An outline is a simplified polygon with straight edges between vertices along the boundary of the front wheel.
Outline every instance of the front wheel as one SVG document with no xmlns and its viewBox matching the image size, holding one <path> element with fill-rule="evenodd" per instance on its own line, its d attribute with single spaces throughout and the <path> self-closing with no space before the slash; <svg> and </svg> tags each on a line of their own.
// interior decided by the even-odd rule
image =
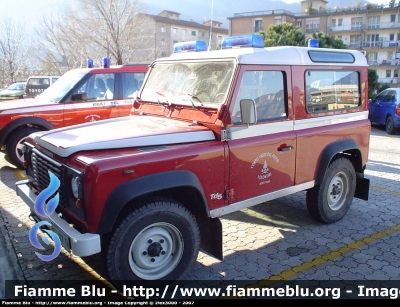
<svg viewBox="0 0 400 307">
<path fill-rule="evenodd" d="M 329 166 L 321 183 L 321 184 L 315 186 L 311 189 L 307 191 L 306 196 L 307 207 L 309 212 L 312 217 L 321 222 L 328 224 L 338 221 L 344 217 L 348 211 L 352 202 L 354 196 L 356 183 L 356 176 L 353 164 L 347 158 L 340 158 L 333 161 Z"/>
<path fill-rule="evenodd" d="M 26 138 L 31 134 L 40 130 L 33 128 L 21 128 L 10 135 L 6 144 L 6 153 L 9 161 L 19 169 L 24 169 L 23 164 L 25 160 L 22 148 L 23 148 L 23 144 Z"/>
<path fill-rule="evenodd" d="M 107 267 L 110 279 L 116 281 L 128 280 L 133 281 L 169 281 L 182 280 L 187 274 L 197 258 L 200 241 L 200 232 L 195 218 L 185 207 L 174 201 L 163 198 L 157 198 L 147 202 L 127 216 L 119 225 L 111 237 L 106 257 Z"/>
<path fill-rule="evenodd" d="M 386 131 L 387 133 L 392 135 L 395 134 L 397 129 L 396 128 L 394 125 L 393 118 L 391 116 L 387 116 L 389 117 L 386 120 L 386 126 L 385 124 Z"/>
</svg>

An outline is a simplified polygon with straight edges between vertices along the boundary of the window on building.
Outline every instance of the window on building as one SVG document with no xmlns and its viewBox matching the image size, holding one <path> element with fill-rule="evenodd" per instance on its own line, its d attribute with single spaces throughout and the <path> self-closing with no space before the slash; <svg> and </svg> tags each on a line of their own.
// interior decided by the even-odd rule
<svg viewBox="0 0 400 307">
<path fill-rule="evenodd" d="M 260 19 L 256 19 L 254 22 L 255 26 L 254 24 L 254 32 L 258 32 L 262 30 L 262 20 Z"/>
<path fill-rule="evenodd" d="M 391 70 L 386 70 L 386 77 L 389 78 L 391 77 Z"/>
<path fill-rule="evenodd" d="M 182 31 L 182 36 L 185 37 L 187 33 L 187 31 L 188 30 L 184 29 Z"/>
<path fill-rule="evenodd" d="M 338 20 L 338 26 L 342 26 L 343 22 L 343 20 L 344 19 L 340 18 Z"/>
<path fill-rule="evenodd" d="M 297 22 L 297 27 L 301 27 L 301 22 Z"/>
<path fill-rule="evenodd" d="M 275 25 L 280 24 L 282 23 L 282 19 L 279 17 L 280 18 L 275 18 L 274 23 Z"/>
<path fill-rule="evenodd" d="M 178 43 L 178 40 L 173 40 L 173 44 Z"/>
<path fill-rule="evenodd" d="M 192 36 L 196 36 L 197 34 L 197 32 L 193 30 L 192 29 L 191 34 Z"/>
<path fill-rule="evenodd" d="M 164 39 L 162 39 L 161 42 L 162 45 L 165 45 L 166 43 Z"/>
<path fill-rule="evenodd" d="M 332 26 L 335 27 L 336 27 L 336 19 L 332 19 Z"/>
<path fill-rule="evenodd" d="M 389 39 L 390 41 L 394 41 L 395 34 L 394 36 L 393 32 L 392 34 L 389 34 Z"/>
<path fill-rule="evenodd" d="M 392 72 L 394 72 L 394 77 L 397 78 L 398 76 L 398 71 L 399 73 L 398 69 L 396 69 Z"/>
<path fill-rule="evenodd" d="M 178 29 L 177 28 L 173 28 L 172 32 L 173 34 L 177 34 L 178 33 Z"/>
<path fill-rule="evenodd" d="M 203 31 L 201 34 L 202 37 L 205 37 L 205 33 Z"/>
<path fill-rule="evenodd" d="M 165 26 L 161 26 L 161 32 L 164 32 L 162 33 L 166 32 L 166 30 Z"/>
<path fill-rule="evenodd" d="M 397 33 L 397 40 L 400 40 L 400 33 Z"/>
<path fill-rule="evenodd" d="M 397 15 L 394 14 L 390 15 L 390 20 L 391 22 L 395 22 L 396 20 L 396 16 Z"/>
<path fill-rule="evenodd" d="M 217 38 L 219 43 L 220 42 L 222 41 L 222 36 L 218 36 Z"/>
<path fill-rule="evenodd" d="M 368 29 L 379 29 L 380 27 L 380 16 L 370 16 L 372 17 L 368 17 Z"/>
</svg>

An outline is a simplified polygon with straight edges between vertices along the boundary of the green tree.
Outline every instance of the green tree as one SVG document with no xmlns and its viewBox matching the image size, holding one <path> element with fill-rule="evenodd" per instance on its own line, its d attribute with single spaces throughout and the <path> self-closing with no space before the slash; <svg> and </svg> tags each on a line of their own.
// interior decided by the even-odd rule
<svg viewBox="0 0 400 307">
<path fill-rule="evenodd" d="M 318 39 L 319 41 L 319 47 L 322 48 L 342 49 L 347 49 L 347 46 L 342 40 L 332 37 L 326 35 L 322 32 L 312 33 L 312 38 Z"/>
<path fill-rule="evenodd" d="M 266 31 L 260 31 L 259 33 L 263 38 L 264 42 L 264 46 L 268 47 L 277 46 L 305 46 L 305 36 L 299 27 L 294 27 L 294 25 L 290 23 L 283 23 L 275 25 L 270 25 Z"/>
<path fill-rule="evenodd" d="M 374 98 L 378 92 L 379 93 L 381 91 L 380 89 L 381 85 L 378 81 L 378 74 L 375 69 L 369 69 L 368 67 L 368 97 L 370 98 Z"/>
</svg>

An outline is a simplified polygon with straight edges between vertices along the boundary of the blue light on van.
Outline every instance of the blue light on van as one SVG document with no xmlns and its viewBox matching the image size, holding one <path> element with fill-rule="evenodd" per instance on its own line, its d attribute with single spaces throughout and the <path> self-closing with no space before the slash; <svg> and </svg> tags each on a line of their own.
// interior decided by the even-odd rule
<svg viewBox="0 0 400 307">
<path fill-rule="evenodd" d="M 103 67 L 105 68 L 109 68 L 110 66 L 110 61 L 108 57 L 104 57 L 103 60 Z"/>
<path fill-rule="evenodd" d="M 207 46 L 205 41 L 199 40 L 195 41 L 194 41 L 175 43 L 174 46 L 174 53 L 184 52 L 191 51 L 205 51 L 207 50 Z"/>
<path fill-rule="evenodd" d="M 319 40 L 317 39 L 311 39 L 309 40 L 308 41 L 308 47 L 318 48 L 319 46 Z"/>
<path fill-rule="evenodd" d="M 87 67 L 89 68 L 93 68 L 94 66 L 93 60 L 91 59 L 87 59 Z"/>
<path fill-rule="evenodd" d="M 264 42 L 262 36 L 258 34 L 247 34 L 249 35 L 244 35 L 228 37 L 225 38 L 222 43 L 221 49 L 225 49 L 237 47 L 247 47 L 264 48 Z"/>
</svg>

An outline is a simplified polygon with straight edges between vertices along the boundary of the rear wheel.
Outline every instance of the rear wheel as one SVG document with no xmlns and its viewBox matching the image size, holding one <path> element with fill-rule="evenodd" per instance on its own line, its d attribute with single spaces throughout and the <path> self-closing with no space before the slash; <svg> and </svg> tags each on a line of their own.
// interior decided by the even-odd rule
<svg viewBox="0 0 400 307">
<path fill-rule="evenodd" d="M 22 128 L 12 133 L 8 138 L 6 146 L 6 153 L 9 161 L 19 169 L 24 169 L 23 164 L 25 161 L 22 148 L 23 148 L 23 144 L 27 137 L 28 136 L 33 133 L 40 130 L 33 128 Z"/>
<path fill-rule="evenodd" d="M 168 281 L 181 280 L 186 276 L 197 257 L 199 251 L 200 237 L 199 229 L 195 218 L 185 207 L 174 201 L 163 198 L 158 198 L 150 200 L 127 216 L 120 224 L 111 237 L 106 258 L 110 280 L 119 281 L 143 281 L 148 280 L 161 284 Z"/>
<path fill-rule="evenodd" d="M 391 116 L 388 116 L 387 120 L 386 118 L 386 126 L 385 124 L 386 131 L 387 133 L 393 135 L 391 134 L 395 134 L 397 129 L 396 128 L 394 125 L 393 118 Z"/>
<path fill-rule="evenodd" d="M 329 166 L 321 183 L 318 185 L 307 191 L 306 196 L 307 207 L 309 212 L 312 217 L 321 222 L 328 224 L 338 221 L 344 217 L 348 211 L 352 202 L 354 196 L 356 183 L 356 176 L 354 167 L 348 159 L 344 158 L 340 158 L 333 161 Z"/>
</svg>

